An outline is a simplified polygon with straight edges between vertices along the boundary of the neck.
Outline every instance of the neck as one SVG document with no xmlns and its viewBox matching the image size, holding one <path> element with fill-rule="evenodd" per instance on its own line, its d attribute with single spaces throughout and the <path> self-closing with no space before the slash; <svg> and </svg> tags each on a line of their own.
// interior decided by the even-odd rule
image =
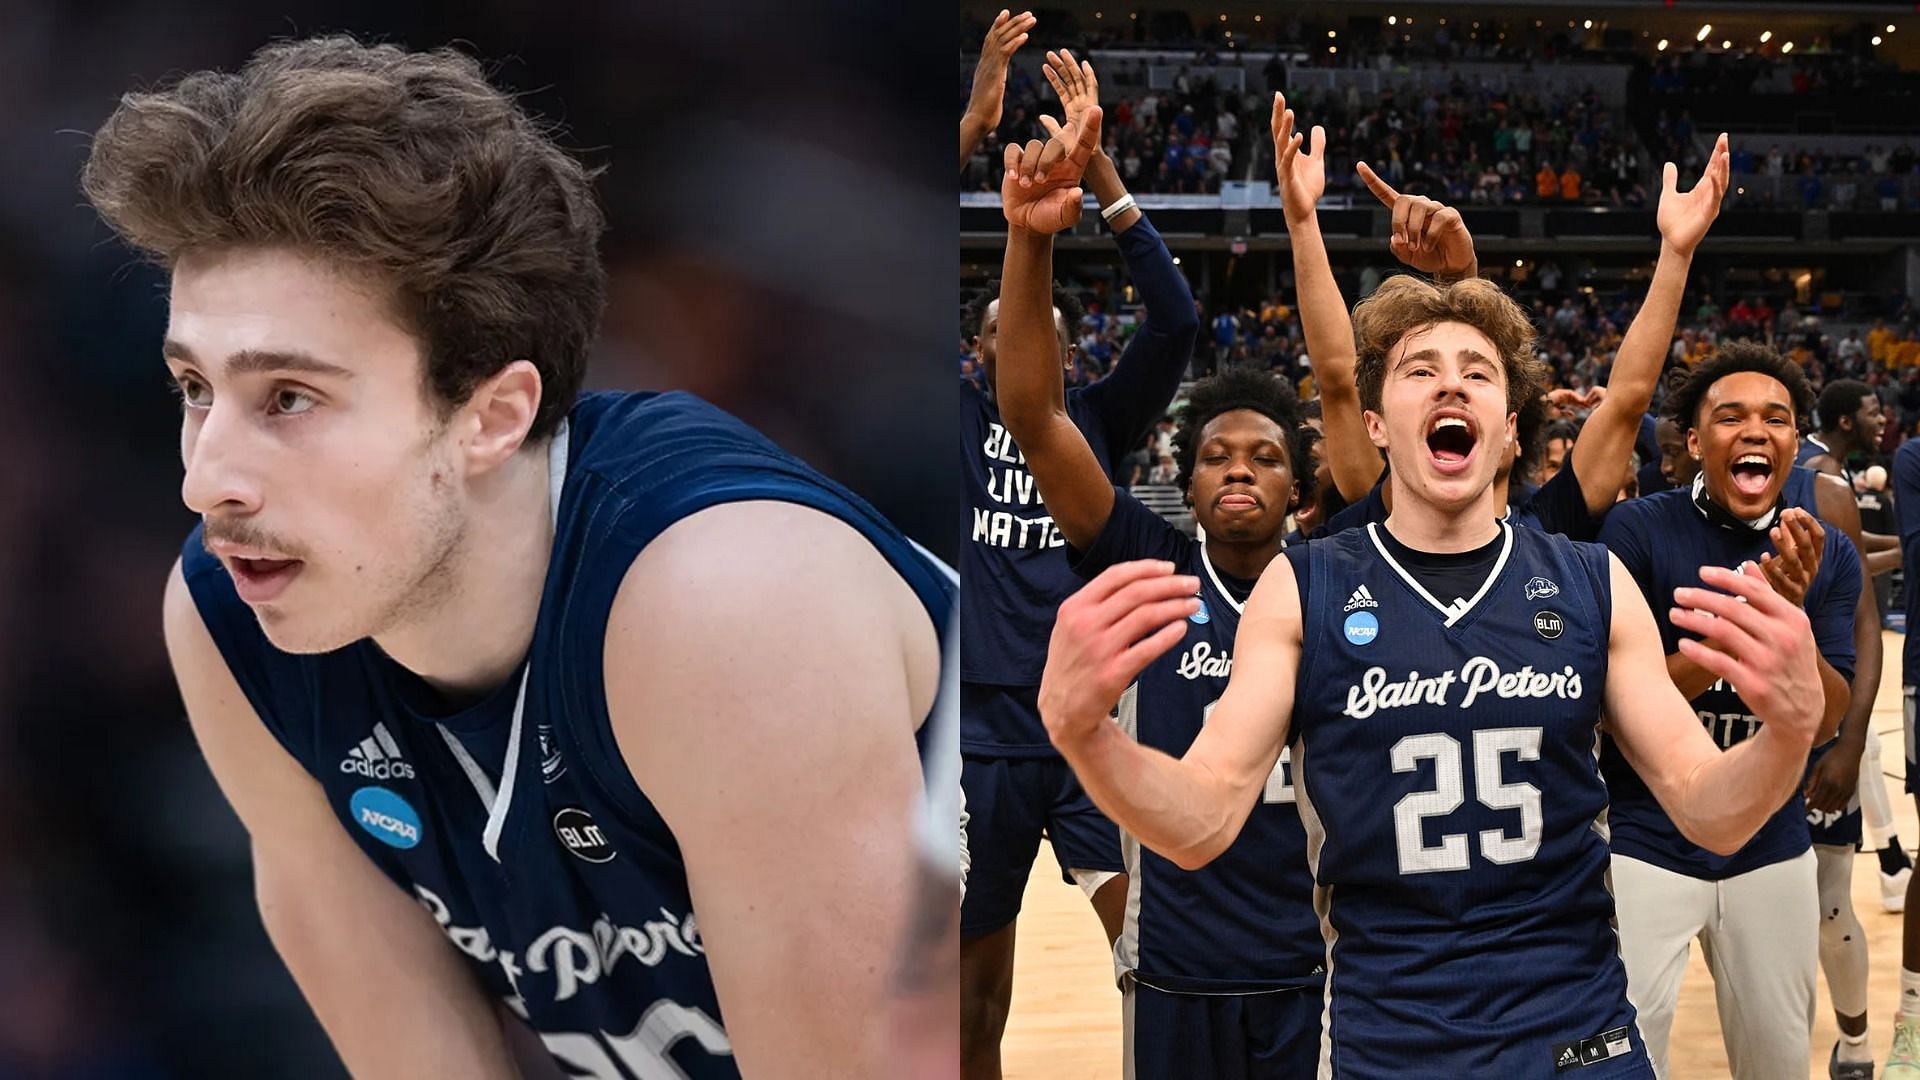
<svg viewBox="0 0 1920 1080">
<path fill-rule="evenodd" d="M 1818 440 L 1825 445 L 1836 460 L 1842 462 L 1853 453 L 1856 448 L 1850 435 L 1845 430 L 1836 430 L 1831 432 L 1823 431 L 1818 433 Z"/>
<path fill-rule="evenodd" d="M 1209 533 L 1206 542 L 1206 556 L 1220 573 L 1247 580 L 1257 579 L 1283 548 L 1284 533 L 1275 532 L 1272 536 L 1258 540 L 1231 540 Z"/>
<path fill-rule="evenodd" d="M 1444 508 L 1427 502 L 1408 491 L 1402 491 L 1385 524 L 1396 540 L 1414 550 L 1437 554 L 1457 553 L 1474 550 L 1492 541 L 1499 533 L 1498 518 L 1505 513 L 1506 506 L 1503 500 L 1496 497 L 1496 484 L 1490 486 L 1464 507 Z"/>
<path fill-rule="evenodd" d="M 524 449 L 493 473 L 475 482 L 465 534 L 442 572 L 448 575 L 438 602 L 416 616 L 374 637 L 377 645 L 394 660 L 451 698 L 481 697 L 509 679 L 528 653 L 540 607 L 553 539 L 549 501 L 548 444 Z"/>
</svg>

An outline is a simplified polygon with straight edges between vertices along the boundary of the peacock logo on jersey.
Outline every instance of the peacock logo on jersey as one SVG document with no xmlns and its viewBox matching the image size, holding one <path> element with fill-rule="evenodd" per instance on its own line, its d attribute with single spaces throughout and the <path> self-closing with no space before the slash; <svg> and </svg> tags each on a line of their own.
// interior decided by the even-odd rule
<svg viewBox="0 0 1920 1080">
<path fill-rule="evenodd" d="M 1456 704 L 1461 708 L 1471 707 L 1483 694 L 1505 699 L 1580 698 L 1584 690 L 1581 677 L 1569 664 L 1558 672 L 1536 672 L 1529 664 L 1511 672 L 1503 671 L 1496 662 L 1481 655 L 1470 659 L 1457 670 L 1424 677 L 1417 671 L 1409 671 L 1404 678 L 1391 679 L 1385 667 L 1369 667 L 1358 685 L 1349 687 L 1344 715 L 1361 720 L 1380 710 L 1420 705 L 1447 706 L 1456 687 L 1462 692 Z"/>
</svg>

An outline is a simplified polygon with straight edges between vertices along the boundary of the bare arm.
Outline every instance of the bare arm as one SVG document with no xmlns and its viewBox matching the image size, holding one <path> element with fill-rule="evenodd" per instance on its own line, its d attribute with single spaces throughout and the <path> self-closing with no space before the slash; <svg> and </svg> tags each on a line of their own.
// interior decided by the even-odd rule
<svg viewBox="0 0 1920 1080">
<path fill-rule="evenodd" d="M 1098 81 L 1092 65 L 1084 59 L 1076 62 L 1070 50 L 1048 51 L 1042 70 L 1062 103 L 1065 125 L 1071 128 L 1083 123 L 1087 110 L 1098 103 Z M 1101 208 L 1110 207 L 1128 193 L 1109 155 L 1096 148 L 1085 171 L 1085 187 L 1092 192 Z M 1141 210 L 1134 206 L 1115 216 L 1108 224 L 1114 235 L 1124 233 L 1142 218 Z"/>
<path fill-rule="evenodd" d="M 1234 672 L 1226 692 L 1194 743 L 1180 760 L 1140 744 L 1107 718 L 1122 692 L 1146 666 L 1182 639 L 1186 617 L 1196 610 L 1197 578 L 1174 575 L 1171 563 L 1143 561 L 1111 566 L 1062 604 L 1050 645 L 1038 703 L 1051 737 L 1097 806 L 1145 845 L 1189 870 L 1201 867 L 1224 851 L 1238 835 L 1285 743 L 1301 646 L 1299 600 L 1291 566 L 1275 559 L 1252 595 L 1236 636 Z"/>
<path fill-rule="evenodd" d="M 1837 729 L 1841 742 L 1813 767 L 1804 793 L 1810 809 L 1828 811 L 1842 810 L 1856 792 L 1861 754 L 1870 731 L 1871 715 L 1881 676 L 1883 649 L 1879 612 L 1871 580 L 1874 571 L 1871 558 L 1862 547 L 1863 579 L 1855 613 L 1854 630 L 1855 663 L 1849 705 Z M 1849 487 L 1837 478 L 1816 477 L 1815 498 L 1820 519 L 1847 534 L 1860 548 L 1860 527 L 1858 506 Z"/>
<path fill-rule="evenodd" d="M 1001 286 L 996 396 L 1002 421 L 1024 456 L 1050 515 L 1067 542 L 1085 551 L 1100 534 L 1113 510 L 1114 490 L 1106 472 L 1068 413 L 1051 297 L 1053 227 L 1070 225 L 1080 212 L 1080 176 L 1098 140 L 1099 110 L 1095 107 L 1079 120 L 1080 129 L 1061 129 L 1075 136 L 1076 146 L 1033 183 L 1043 153 L 1036 143 L 1020 156 L 1009 146 L 1001 196 L 1009 227 Z"/>
<path fill-rule="evenodd" d="M 349 838 L 318 785 L 271 735 L 243 694 L 209 635 L 176 564 L 168 582 L 163 611 L 168 650 L 196 738 L 221 789 L 250 834 L 261 922 L 350 1072 L 357 1076 L 405 1078 L 431 1076 L 510 1078 L 517 1076 L 495 1008 L 430 915 L 382 874 Z"/>
<path fill-rule="evenodd" d="M 1008 65 L 1014 52 L 1025 43 L 1036 20 L 1030 12 L 1023 12 L 1016 16 L 1003 9 L 996 17 L 984 40 L 981 55 L 975 70 L 969 101 L 960 121 L 960 169 L 963 173 L 971 156 L 987 132 L 997 127 L 1002 116 Z"/>
<path fill-rule="evenodd" d="M 1321 402 L 1325 450 L 1337 490 L 1349 503 L 1364 498 L 1383 469 L 1382 459 L 1367 434 L 1355 382 L 1356 352 L 1350 316 L 1331 268 L 1317 220 L 1316 205 L 1325 188 L 1325 130 L 1314 126 L 1310 145 L 1304 145 L 1283 95 L 1275 93 L 1271 125 L 1279 182 L 1295 271 L 1297 302 L 1314 383 Z"/>
<path fill-rule="evenodd" d="M 1682 693 L 1671 681 L 1644 677 L 1661 663 L 1660 635 L 1639 589 L 1617 558 L 1610 555 L 1613 608 L 1605 699 L 1606 724 L 1627 759 L 1687 840 L 1720 854 L 1736 852 L 1792 794 L 1802 772 L 1822 706 L 1811 631 L 1806 615 L 1772 592 L 1755 570 L 1743 576 L 1715 567 L 1702 568 L 1703 581 L 1746 598 L 1746 604 L 1711 589 L 1676 589 L 1674 623 L 1707 638 L 1718 650 L 1687 640 L 1680 647 L 1688 658 L 1733 685 L 1763 723 L 1756 734 L 1723 753 L 1715 746 Z"/>
<path fill-rule="evenodd" d="M 613 603 L 605 647 L 605 679 L 614 735 L 634 779 L 670 827 L 685 859 L 692 900 L 732 1047 L 744 1076 L 886 1077 L 887 1031 L 873 1018 L 887 1015 L 918 864 L 914 825 L 922 784 L 913 735 L 938 689 L 938 646 L 933 626 L 911 590 L 853 528 L 818 511 L 786 503 L 748 502 L 704 510 L 671 526 L 635 559 Z"/>
<path fill-rule="evenodd" d="M 1607 394 L 1583 426 L 1572 450 L 1573 464 L 1589 513 L 1597 517 L 1609 511 L 1629 475 L 1631 449 L 1638 433 L 1641 418 L 1651 403 L 1680 309 L 1693 254 L 1718 213 L 1728 183 L 1730 158 L 1725 134 L 1721 134 L 1699 181 L 1684 196 L 1677 191 L 1677 168 L 1669 162 L 1663 171 L 1663 186 L 1657 217 L 1662 243 L 1656 269 L 1646 297 L 1622 341 L 1607 384 Z"/>
</svg>

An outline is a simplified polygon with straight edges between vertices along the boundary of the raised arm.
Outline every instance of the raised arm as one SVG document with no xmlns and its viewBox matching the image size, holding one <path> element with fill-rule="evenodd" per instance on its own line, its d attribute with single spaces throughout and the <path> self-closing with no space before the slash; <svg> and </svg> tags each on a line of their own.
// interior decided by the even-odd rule
<svg viewBox="0 0 1920 1080">
<path fill-rule="evenodd" d="M 1008 67 L 1012 55 L 1026 40 L 1037 19 L 1029 11 L 1015 16 L 1003 9 L 997 15 L 986 36 L 973 78 L 969 101 L 960 121 L 960 169 L 963 173 L 971 156 L 987 132 L 997 127 L 1002 115 Z"/>
<path fill-rule="evenodd" d="M 1800 778 L 1824 706 L 1812 632 L 1806 614 L 1775 593 L 1752 563 L 1744 574 L 1717 567 L 1702 567 L 1703 588 L 1675 589 L 1673 624 L 1702 636 L 1705 642 L 1683 639 L 1680 650 L 1717 679 L 1726 679 L 1762 722 L 1754 736 L 1723 752 L 1716 747 L 1681 691 L 1669 680 L 1645 677 L 1662 666 L 1661 636 L 1638 587 L 1617 558 L 1609 556 L 1613 597 L 1608 674 L 1605 689 L 1606 724 L 1627 759 L 1687 840 L 1722 855 L 1736 852 L 1792 794 Z"/>
<path fill-rule="evenodd" d="M 1314 383 L 1321 404 L 1325 452 L 1338 493 L 1349 503 L 1363 498 L 1381 473 L 1384 464 L 1366 432 L 1355 380 L 1356 356 L 1352 324 L 1329 261 L 1317 220 L 1317 202 L 1325 191 L 1325 132 L 1321 126 L 1312 127 L 1310 143 L 1295 128 L 1295 118 L 1281 93 L 1274 94 L 1271 129 L 1280 192 L 1295 272 L 1296 300 Z"/>
<path fill-rule="evenodd" d="M 1726 134 L 1721 134 L 1699 181 L 1684 196 L 1677 191 L 1677 168 L 1669 161 L 1665 167 L 1657 220 L 1662 242 L 1655 273 L 1646 297 L 1620 345 L 1607 384 L 1607 393 L 1583 426 L 1571 452 L 1574 471 L 1589 513 L 1597 518 L 1610 510 L 1629 474 L 1633 446 L 1642 417 L 1652 401 L 1682 302 L 1693 253 L 1718 213 L 1730 176 Z"/>
<path fill-rule="evenodd" d="M 1085 551 L 1099 535 L 1112 511 L 1114 491 L 1106 470 L 1067 411 L 1050 290 L 1053 230 L 1070 227 L 1082 211 L 1079 181 L 1099 137 L 1100 109 L 1093 107 L 1067 128 L 1057 128 L 1048 145 L 1008 146 L 1001 194 L 1009 231 L 1001 284 L 996 395 L 1002 421 L 1024 456 L 1049 513 L 1067 542 Z"/>
<path fill-rule="evenodd" d="M 1082 404 L 1100 426 L 1111 455 L 1119 456 L 1138 443 L 1151 426 L 1165 413 L 1189 365 L 1199 324 L 1191 288 L 1159 233 L 1137 207 L 1121 211 L 1108 222 L 1146 314 L 1107 376 L 1080 392 Z M 1067 125 L 1074 128 L 1097 103 L 1098 82 L 1092 65 L 1066 51 L 1048 54 L 1043 70 L 1061 99 Z M 1103 209 L 1118 204 L 1129 194 L 1111 159 L 1096 145 L 1085 171 L 1084 184 Z"/>
<path fill-rule="evenodd" d="M 317 783 L 272 736 L 241 691 L 205 626 L 176 564 L 168 582 L 163 608 L 166 644 L 194 734 L 218 784 L 249 833 L 261 922 L 350 1073 L 378 1077 L 451 1076 L 508 1079 L 518 1076 L 495 1007 L 428 912 L 386 878 L 350 839 Z"/>
<path fill-rule="evenodd" d="M 938 689 L 939 644 L 925 609 L 867 540 L 843 521 L 789 503 L 743 502 L 703 510 L 672 525 L 635 558 L 612 605 L 604 648 L 605 687 L 614 737 L 634 782 L 668 825 L 684 859 L 693 907 L 734 1055 L 744 1076 L 881 1078 L 892 1076 L 886 1018 L 919 864 L 914 821 L 923 792 L 914 736 Z"/>
<path fill-rule="evenodd" d="M 1187 617 L 1197 610 L 1198 578 L 1175 575 L 1172 563 L 1145 561 L 1118 564 L 1101 573 L 1060 606 L 1039 694 L 1040 711 L 1050 736 L 1097 806 L 1112 820 L 1151 849 L 1189 870 L 1201 867 L 1227 849 L 1238 834 L 1285 745 L 1301 648 L 1301 608 L 1291 566 L 1276 559 L 1251 596 L 1236 637 L 1234 670 L 1226 692 L 1188 752 L 1180 759 L 1141 745 L 1108 718 L 1122 693 L 1147 665 L 1183 639 Z"/>
</svg>

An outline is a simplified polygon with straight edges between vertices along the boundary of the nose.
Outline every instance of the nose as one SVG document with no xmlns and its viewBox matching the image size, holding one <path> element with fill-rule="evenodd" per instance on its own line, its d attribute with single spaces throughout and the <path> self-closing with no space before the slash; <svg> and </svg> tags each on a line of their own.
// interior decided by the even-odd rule
<svg viewBox="0 0 1920 1080">
<path fill-rule="evenodd" d="M 1254 472 L 1250 459 L 1236 455 L 1230 461 L 1224 478 L 1229 481 L 1253 482 Z"/>
<path fill-rule="evenodd" d="M 189 509 L 204 516 L 216 514 L 247 515 L 259 510 L 261 491 L 252 465 L 259 457 L 248 448 L 249 430 L 244 417 L 236 410 L 227 410 L 217 402 L 196 420 L 190 418 L 182 428 L 182 453 L 184 468 L 182 500 Z"/>
</svg>

